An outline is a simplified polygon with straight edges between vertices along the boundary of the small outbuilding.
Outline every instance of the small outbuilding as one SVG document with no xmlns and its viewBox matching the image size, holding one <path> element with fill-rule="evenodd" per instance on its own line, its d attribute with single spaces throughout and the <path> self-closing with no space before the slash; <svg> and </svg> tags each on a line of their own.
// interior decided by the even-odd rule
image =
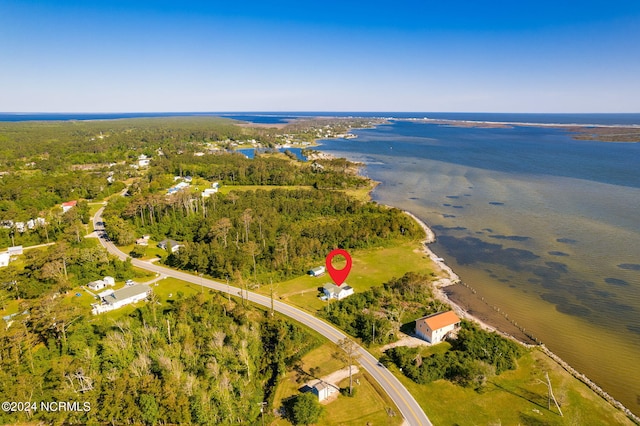
<svg viewBox="0 0 640 426">
<path fill-rule="evenodd" d="M 114 286 L 115 284 L 115 280 L 113 277 L 109 276 L 105 276 L 103 279 L 103 282 L 108 286 Z"/>
<path fill-rule="evenodd" d="M 10 256 L 8 252 L 4 252 L 0 253 L 0 267 L 5 267 L 9 265 L 10 260 Z"/>
<path fill-rule="evenodd" d="M 453 331 L 460 325 L 460 318 L 452 311 L 448 311 L 430 315 L 417 319 L 415 331 L 417 336 L 433 344 L 441 342 Z"/>
<path fill-rule="evenodd" d="M 106 284 L 104 280 L 95 280 L 97 281 L 93 281 L 87 284 L 87 286 L 90 290 L 95 291 L 101 290 L 105 288 L 106 286 Z"/>
<path fill-rule="evenodd" d="M 317 267 L 313 268 L 307 272 L 307 273 L 313 277 L 318 277 L 323 275 L 326 273 L 326 269 L 325 266 L 319 266 Z"/>
<path fill-rule="evenodd" d="M 336 387 L 320 379 L 318 382 L 311 387 L 311 392 L 317 396 L 319 401 L 321 402 L 329 398 L 333 394 L 337 392 Z"/>
</svg>

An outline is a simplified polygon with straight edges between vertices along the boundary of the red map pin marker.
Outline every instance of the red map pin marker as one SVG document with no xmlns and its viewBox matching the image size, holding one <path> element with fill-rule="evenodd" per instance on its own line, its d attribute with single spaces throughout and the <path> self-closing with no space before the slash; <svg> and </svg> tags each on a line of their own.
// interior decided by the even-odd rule
<svg viewBox="0 0 640 426">
<path fill-rule="evenodd" d="M 343 284 L 350 272 L 352 264 L 352 260 L 348 252 L 342 249 L 335 249 L 328 254 L 326 258 L 326 268 L 330 276 L 337 286 Z M 345 268 L 339 270 L 334 268 L 332 264 L 332 259 L 338 255 L 343 256 L 346 260 L 346 264 Z"/>
</svg>

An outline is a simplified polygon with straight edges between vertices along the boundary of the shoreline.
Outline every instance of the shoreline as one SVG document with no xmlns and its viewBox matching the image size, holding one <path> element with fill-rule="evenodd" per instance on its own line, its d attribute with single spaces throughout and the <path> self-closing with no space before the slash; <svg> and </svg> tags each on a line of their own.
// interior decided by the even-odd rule
<svg viewBox="0 0 640 426">
<path fill-rule="evenodd" d="M 432 282 L 435 297 L 439 300 L 451 306 L 459 317 L 476 323 L 486 330 L 498 333 L 528 347 L 532 347 L 536 345 L 528 344 L 516 338 L 483 320 L 471 313 L 469 309 L 458 302 L 451 299 L 444 289 L 449 286 L 462 283 L 459 277 L 445 261 L 434 253 L 428 245 L 436 242 L 436 235 L 425 222 L 407 210 L 402 211 L 414 220 L 426 233 L 426 238 L 420 243 L 422 244 L 421 251 L 428 256 L 433 263 L 438 267 L 439 271 L 434 271 L 440 273 L 435 281 Z M 446 276 L 442 276 L 443 271 Z"/>
<path fill-rule="evenodd" d="M 463 300 L 454 300 L 451 294 L 447 294 L 446 289 L 459 285 L 465 290 L 475 295 L 476 291 L 461 280 L 451 267 L 446 264 L 445 260 L 432 251 L 429 245 L 435 242 L 437 238 L 435 232 L 421 219 L 407 210 L 400 209 L 414 220 L 425 232 L 425 238 L 421 243 L 421 251 L 435 264 L 440 271 L 433 271 L 440 274 L 433 284 L 434 296 L 439 300 L 451 306 L 459 317 L 472 321 L 487 331 L 495 332 L 530 349 L 538 348 L 572 376 L 581 382 L 613 406 L 621 411 L 632 421 L 640 425 L 640 417 L 633 412 L 586 376 L 578 371 L 549 349 L 540 341 L 529 333 L 521 326 L 509 318 L 507 313 L 502 311 L 496 306 L 491 306 L 483 297 L 479 298 L 486 308 L 491 308 L 494 312 L 480 318 L 471 304 L 465 304 Z M 504 330 L 512 328 L 523 335 L 519 338 Z M 322 152 L 321 156 L 328 159 L 337 157 L 331 153 Z M 380 204 L 392 208 L 396 208 L 390 205 Z M 366 166 L 366 164 L 357 163 L 361 166 Z M 323 146 L 317 140 L 318 146 Z M 534 343 L 528 343 L 524 340 L 528 340 Z M 496 324 L 503 323 L 503 327 Z M 370 197 L 373 190 L 368 193 Z"/>
<path fill-rule="evenodd" d="M 444 288 L 456 284 L 464 285 L 457 274 L 446 264 L 444 260 L 436 255 L 428 246 L 436 241 L 436 235 L 425 222 L 407 210 L 402 211 L 411 218 L 425 231 L 426 237 L 422 242 L 422 250 L 440 270 L 439 272 L 444 272 L 449 276 L 445 277 L 440 276 L 432 282 L 434 295 L 437 299 L 451 306 L 454 311 L 459 317 L 476 323 L 484 330 L 497 333 L 530 349 L 538 348 L 572 376 L 584 384 L 610 404 L 624 413 L 628 418 L 640 425 L 640 417 L 635 414 L 585 375 L 574 368 L 532 336 L 525 334 L 531 340 L 538 344 L 529 344 L 497 327 L 492 325 L 476 316 L 466 307 L 455 301 L 445 292 Z"/>
</svg>

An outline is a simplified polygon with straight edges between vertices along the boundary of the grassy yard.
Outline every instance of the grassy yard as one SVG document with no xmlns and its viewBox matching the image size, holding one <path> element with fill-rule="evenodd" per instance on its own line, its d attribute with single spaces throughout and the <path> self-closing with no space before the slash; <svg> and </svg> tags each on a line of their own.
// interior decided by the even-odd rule
<svg viewBox="0 0 640 426">
<path fill-rule="evenodd" d="M 432 272 L 432 261 L 419 250 L 419 242 L 406 242 L 393 247 L 367 249 L 350 252 L 353 261 L 352 268 L 346 283 L 352 287 L 357 292 L 365 291 L 371 287 L 380 285 L 394 277 L 398 278 L 410 271 L 428 274 Z M 320 301 L 318 288 L 331 281 L 329 274 L 319 277 L 313 277 L 306 275 L 276 284 L 275 293 L 284 301 L 301 308 L 313 312 L 326 307 L 327 302 Z M 257 292 L 268 295 L 270 291 L 268 286 L 262 286 Z M 339 270 L 345 265 L 335 261 L 334 267 Z"/>
<path fill-rule="evenodd" d="M 486 425 L 580 425 L 586 424 L 633 425 L 624 415 L 594 393 L 539 350 L 531 350 L 519 360 L 519 368 L 514 371 L 509 371 L 491 379 L 482 393 L 441 380 L 425 385 L 419 385 L 402 375 L 394 365 L 389 368 L 401 381 L 421 405 L 432 422 L 437 425 L 479 424 Z M 539 380 L 545 381 L 544 372 L 549 373 L 554 393 L 561 406 L 564 416 L 560 416 L 554 404 L 548 410 L 547 386 Z"/>
<path fill-rule="evenodd" d="M 355 394 L 352 398 L 340 394 L 337 399 L 324 405 L 324 412 L 318 423 L 324 425 L 365 425 L 369 423 L 376 425 L 396 425 L 401 424 L 401 418 L 397 415 L 391 418 L 387 411 L 398 414 L 398 410 L 383 392 L 379 388 L 373 379 L 363 372 L 354 375 L 354 384 Z M 305 372 L 314 367 L 320 368 L 316 376 L 321 377 L 345 366 L 332 356 L 336 349 L 335 344 L 326 343 L 307 354 L 302 359 L 302 364 Z M 300 393 L 299 389 L 303 386 L 304 382 L 298 383 L 296 379 L 297 373 L 291 370 L 281 381 L 276 390 L 274 402 L 275 407 L 280 407 L 283 400 Z M 287 420 L 280 418 L 274 421 L 271 425 L 290 425 Z M 338 384 L 342 387 L 348 387 L 348 378 Z"/>
<path fill-rule="evenodd" d="M 93 217 L 99 209 L 105 205 L 103 202 L 90 202 L 89 205 L 89 211 L 90 217 L 94 218 Z"/>
<path fill-rule="evenodd" d="M 370 193 L 377 186 L 377 182 L 370 181 L 368 186 L 363 188 L 353 189 L 348 189 L 341 191 L 349 196 L 363 202 L 367 202 L 371 201 Z"/>
</svg>

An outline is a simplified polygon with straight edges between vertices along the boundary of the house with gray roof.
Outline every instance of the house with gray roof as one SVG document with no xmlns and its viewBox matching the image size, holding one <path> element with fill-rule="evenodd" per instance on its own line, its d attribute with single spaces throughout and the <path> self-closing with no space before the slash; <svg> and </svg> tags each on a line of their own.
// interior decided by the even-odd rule
<svg viewBox="0 0 640 426">
<path fill-rule="evenodd" d="M 93 304 L 92 314 L 97 314 L 114 310 L 126 305 L 135 303 L 139 301 L 144 300 L 148 297 L 151 292 L 151 288 L 145 284 L 137 284 L 139 285 L 128 286 L 101 297 L 100 303 Z"/>
</svg>

